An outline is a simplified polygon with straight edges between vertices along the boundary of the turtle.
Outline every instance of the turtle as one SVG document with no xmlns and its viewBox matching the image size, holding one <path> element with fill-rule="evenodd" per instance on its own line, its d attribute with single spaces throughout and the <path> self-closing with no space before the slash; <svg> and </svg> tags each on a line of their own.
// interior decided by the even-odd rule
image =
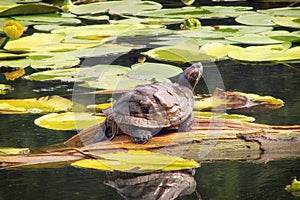
<svg viewBox="0 0 300 200">
<path fill-rule="evenodd" d="M 101 141 L 106 137 L 111 140 L 118 133 L 124 133 L 131 136 L 131 140 L 135 143 L 146 143 L 155 135 L 163 129 L 170 128 L 178 128 L 179 132 L 189 131 L 193 120 L 193 116 L 192 112 L 194 103 L 193 91 L 199 80 L 202 74 L 203 68 L 201 62 L 193 64 L 181 73 L 176 83 L 154 83 L 137 86 L 136 88 L 124 94 L 109 108 L 104 111 L 106 118 L 104 122 L 100 127 L 99 131 L 93 139 L 94 143 Z"/>
</svg>

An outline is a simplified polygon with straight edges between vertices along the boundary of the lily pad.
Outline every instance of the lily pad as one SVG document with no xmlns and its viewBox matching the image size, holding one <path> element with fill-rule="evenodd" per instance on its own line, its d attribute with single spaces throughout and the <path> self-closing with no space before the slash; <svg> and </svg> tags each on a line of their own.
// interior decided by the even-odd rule
<svg viewBox="0 0 300 200">
<path fill-rule="evenodd" d="M 272 16 L 271 16 L 267 14 L 253 13 L 254 14 L 250 14 L 242 15 L 236 18 L 235 21 L 239 23 L 247 25 L 264 26 L 272 26 L 276 25 L 272 22 Z"/>
<path fill-rule="evenodd" d="M 229 36 L 225 37 L 225 39 L 236 42 L 246 44 L 278 44 L 283 42 L 283 41 L 272 39 L 269 37 L 262 34 L 247 34 L 243 35 Z"/>
<path fill-rule="evenodd" d="M 217 43 L 207 43 L 203 45 L 202 45 L 200 49 L 200 52 L 202 52 L 210 56 L 215 59 L 217 59 L 226 58 L 228 53 L 231 51 L 237 50 L 240 48 L 237 46 L 232 45 Z"/>
<path fill-rule="evenodd" d="M 28 66 L 31 66 L 32 68 L 41 69 L 47 69 L 51 68 L 52 69 L 65 68 L 69 68 L 77 65 L 80 63 L 80 59 L 75 57 L 71 55 L 66 56 L 66 55 L 55 53 L 47 53 L 39 54 L 35 53 L 37 54 L 30 54 L 27 58 L 12 60 L 0 60 L 0 65 L 3 66 L 9 66 L 13 67 L 24 68 Z"/>
<path fill-rule="evenodd" d="M 205 117 L 215 117 L 213 118 L 217 117 L 219 118 L 230 119 L 240 121 L 247 122 L 251 122 L 255 121 L 255 118 L 250 116 L 243 115 L 237 114 L 228 114 L 226 113 L 220 114 L 209 112 L 203 112 L 195 111 L 193 112 L 194 116 Z"/>
<path fill-rule="evenodd" d="M 39 14 L 50 13 L 54 13 L 59 11 L 59 8 L 55 6 L 49 4 L 37 3 L 34 3 L 30 4 L 13 4 L 15 5 L 2 6 L 0 9 L 0 17 L 10 16 L 19 15 Z"/>
<path fill-rule="evenodd" d="M 300 17 L 300 7 L 282 7 L 280 8 L 275 8 L 262 10 L 258 10 L 257 12 L 262 13 L 269 14 L 267 15 L 274 16 L 285 16 L 296 17 Z"/>
<path fill-rule="evenodd" d="M 165 171 L 186 169 L 195 168 L 200 166 L 200 164 L 193 160 L 190 160 L 178 157 L 165 154 L 162 154 L 144 150 L 128 150 L 128 152 L 121 152 L 104 154 L 98 155 L 103 159 L 87 159 L 74 162 L 71 166 L 78 167 L 89 168 L 93 169 L 113 171 L 113 170 L 142 172 L 149 171 L 155 171 L 160 170 Z"/>
<path fill-rule="evenodd" d="M 272 18 L 272 21 L 278 25 L 286 27 L 299 28 L 300 28 L 300 17 L 293 17 L 277 16 Z"/>
<path fill-rule="evenodd" d="M 74 5 L 70 6 L 70 10 L 69 11 L 77 15 L 92 14 L 106 13 L 107 12 L 111 14 L 128 14 L 132 15 L 136 13 L 141 12 L 145 10 L 155 10 L 159 9 L 163 6 L 162 5 L 153 1 L 130 0 L 129 0 L 125 0 L 121 1 L 113 1 L 101 2 L 86 4 L 78 5 Z"/>
<path fill-rule="evenodd" d="M 230 51 L 228 55 L 231 58 L 238 60 L 250 62 L 265 62 L 286 61 L 295 61 L 300 60 L 300 47 L 298 46 L 288 49 L 283 45 L 267 45 L 263 46 L 252 46 L 244 48 L 242 48 L 238 51 Z"/>
<path fill-rule="evenodd" d="M 189 39 L 185 41 L 173 46 L 168 46 L 155 48 L 143 53 L 143 54 L 155 59 L 162 60 L 180 62 L 184 63 L 188 62 L 192 62 L 204 60 L 211 60 L 211 57 L 204 53 L 200 53 L 198 43 L 197 41 L 192 39 Z"/>
<path fill-rule="evenodd" d="M 94 124 L 99 122 L 104 121 L 105 117 L 101 116 L 96 116 L 91 113 L 79 112 L 66 112 L 64 113 L 51 113 L 38 118 L 34 120 L 34 123 L 39 126 L 45 128 L 55 130 L 74 130 L 83 129 L 88 127 Z"/>
<path fill-rule="evenodd" d="M 59 96 L 50 96 L 52 97 L 45 96 L 47 97 L 42 97 L 38 99 L 4 99 L 0 100 L 0 113 L 7 114 L 16 114 L 37 113 L 44 113 L 55 112 L 66 111 L 72 109 L 73 104 L 70 100 L 63 98 Z"/>
</svg>

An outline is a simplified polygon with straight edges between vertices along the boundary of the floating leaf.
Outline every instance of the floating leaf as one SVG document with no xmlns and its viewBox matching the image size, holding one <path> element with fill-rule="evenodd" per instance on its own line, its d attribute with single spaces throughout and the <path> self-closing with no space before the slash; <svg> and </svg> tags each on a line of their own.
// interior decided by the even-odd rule
<svg viewBox="0 0 300 200">
<path fill-rule="evenodd" d="M 98 112 L 96 113 L 104 112 L 102 111 L 112 106 L 112 104 L 110 101 L 109 103 L 105 103 L 93 105 L 89 105 L 88 104 L 87 109 L 93 112 Z"/>
<path fill-rule="evenodd" d="M 1 147 L 0 150 L 0 154 L 1 156 L 6 155 L 16 155 L 25 154 L 29 154 L 30 150 L 29 148 L 10 148 L 12 147 L 5 148 Z"/>
<path fill-rule="evenodd" d="M 262 34 L 266 35 L 272 39 L 273 39 L 289 42 L 296 42 L 300 41 L 300 32 L 297 31 L 291 32 L 280 30 L 282 31 L 276 31 L 266 32 Z"/>
<path fill-rule="evenodd" d="M 299 28 L 300 28 L 300 17 L 296 18 L 298 17 L 291 17 L 277 16 L 272 18 L 272 21 L 278 25 L 286 27 Z"/>
<path fill-rule="evenodd" d="M 160 170 L 165 171 L 186 169 L 195 168 L 200 166 L 200 164 L 193 160 L 190 160 L 174 156 L 163 154 L 153 152 L 144 150 L 130 150 L 127 152 L 121 152 L 104 154 L 98 155 L 103 159 L 87 159 L 74 162 L 71 166 L 103 170 L 114 171 L 112 170 L 141 172 L 146 171 L 155 171 Z"/>
<path fill-rule="evenodd" d="M 296 197 L 300 197 L 300 181 L 297 180 L 297 177 L 293 177 L 291 184 L 292 185 L 286 185 L 285 189 L 287 192 L 291 192 L 292 195 Z"/>
<path fill-rule="evenodd" d="M 300 17 L 300 7 L 284 7 L 280 8 L 275 8 L 262 10 L 258 10 L 259 13 L 263 13 L 267 14 L 271 16 L 287 16 L 296 17 Z"/>
<path fill-rule="evenodd" d="M 231 51 L 239 50 L 239 47 L 232 45 L 223 44 L 219 43 L 207 43 L 203 45 L 202 45 L 200 49 L 200 52 L 203 52 L 208 55 L 215 59 L 217 59 L 226 58 L 228 53 Z"/>
<path fill-rule="evenodd" d="M 255 118 L 250 116 L 243 115 L 237 114 L 230 114 L 224 113 L 220 114 L 211 112 L 203 112 L 195 111 L 193 112 L 194 116 L 205 117 L 215 117 L 213 118 L 217 117 L 220 118 L 236 120 L 238 121 L 251 122 L 255 121 Z"/>
<path fill-rule="evenodd" d="M 151 80 L 156 79 L 157 81 L 175 76 L 182 72 L 182 68 L 176 67 L 172 65 L 166 64 L 154 63 L 144 62 L 146 63 L 141 63 L 135 64 L 131 66 L 132 70 L 127 73 L 126 76 L 133 79 L 146 80 Z"/>
<path fill-rule="evenodd" d="M 89 14 L 93 14 L 104 13 L 108 12 L 111 14 L 128 14 L 132 15 L 138 12 L 140 12 L 146 10 L 154 10 L 159 9 L 163 6 L 162 5 L 153 1 L 128 0 L 125 0 L 121 1 L 114 1 L 102 2 L 86 4 L 70 6 L 70 12 L 71 12 L 77 15 Z"/>
<path fill-rule="evenodd" d="M 272 22 L 272 16 L 271 16 L 267 14 L 253 13 L 254 14 L 250 14 L 242 15 L 236 18 L 235 21 L 242 24 L 249 25 L 254 26 L 252 25 L 259 26 L 272 26 L 276 25 Z"/>
<path fill-rule="evenodd" d="M 246 44 L 275 44 L 282 43 L 283 41 L 272 39 L 269 37 L 262 34 L 247 34 L 243 35 L 229 36 L 225 37 L 225 39 L 236 42 Z"/>
<path fill-rule="evenodd" d="M 185 41 L 173 46 L 168 46 L 155 48 L 143 53 L 143 54 L 155 59 L 162 60 L 173 61 L 186 63 L 187 62 L 193 62 L 203 60 L 210 60 L 211 58 L 207 54 L 201 53 L 200 53 L 197 41 L 192 39 L 189 39 Z"/>
<path fill-rule="evenodd" d="M 288 49 L 286 47 L 288 43 L 284 43 L 286 44 L 278 45 L 274 45 L 256 46 L 252 46 L 244 48 L 242 48 L 238 51 L 233 51 L 229 52 L 228 56 L 234 59 L 250 62 L 268 62 L 281 61 L 300 60 L 300 48 L 299 46 Z M 265 53 L 260 53 L 263 52 Z"/>
<path fill-rule="evenodd" d="M 21 15 L 34 14 L 53 13 L 54 13 L 60 10 L 59 9 L 58 7 L 47 4 L 39 3 L 35 3 L 37 4 L 31 3 L 33 4 L 17 4 L 5 6 L 2 6 L 0 9 L 0 15 L 1 17 L 8 16 Z"/>
<path fill-rule="evenodd" d="M 55 130 L 74 130 L 83 129 L 88 127 L 94 124 L 99 122 L 104 121 L 105 117 L 101 116 L 96 116 L 91 113 L 79 112 L 66 112 L 64 113 L 51 113 L 38 118 L 34 120 L 34 123 L 39 126 L 45 128 Z"/>
<path fill-rule="evenodd" d="M 44 113 L 55 112 L 66 111 L 71 109 L 73 104 L 70 100 L 63 98 L 59 96 L 50 96 L 52 97 L 45 96 L 47 97 L 42 97 L 38 99 L 4 99 L 0 100 L 0 113 L 9 114 L 15 114 L 36 113 Z"/>
<path fill-rule="evenodd" d="M 67 56 L 63 54 L 57 53 L 31 53 L 27 58 L 12 60 L 0 60 L 0 65 L 5 66 L 9 66 L 13 67 L 24 68 L 28 66 L 31 66 L 32 68 L 41 69 L 47 69 L 51 68 L 52 69 L 65 68 L 69 68 L 79 64 L 80 63 L 80 59 L 75 57 L 76 56 L 69 55 Z"/>
</svg>

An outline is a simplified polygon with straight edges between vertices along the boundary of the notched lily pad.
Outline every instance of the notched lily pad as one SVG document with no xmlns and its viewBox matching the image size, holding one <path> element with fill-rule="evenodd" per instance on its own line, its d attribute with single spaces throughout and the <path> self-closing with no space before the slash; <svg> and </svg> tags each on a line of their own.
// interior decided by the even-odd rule
<svg viewBox="0 0 300 200">
<path fill-rule="evenodd" d="M 33 3 L 29 4 L 19 4 L 9 5 L 1 8 L 0 11 L 0 17 L 10 16 L 19 15 L 41 14 L 46 13 L 54 13 L 59 11 L 59 8 L 55 6 L 49 4 L 37 3 Z"/>
<path fill-rule="evenodd" d="M 36 113 L 42 113 L 57 112 L 71 110 L 73 105 L 72 101 L 69 100 L 59 96 L 47 96 L 37 99 L 4 99 L 0 100 L 0 113 L 7 114 L 17 114 Z"/>
<path fill-rule="evenodd" d="M 74 130 L 83 129 L 88 127 L 94 124 L 99 122 L 104 121 L 105 117 L 103 116 L 96 116 L 91 113 L 81 112 L 66 112 L 64 113 L 51 113 L 38 118 L 34 120 L 34 123 L 39 126 L 45 128 L 55 130 Z"/>
<path fill-rule="evenodd" d="M 117 170 L 120 171 L 143 172 L 156 171 L 165 171 L 186 169 L 195 168 L 200 166 L 200 164 L 193 160 L 186 159 L 170 155 L 157 153 L 145 150 L 128 150 L 128 152 L 122 152 L 112 153 L 97 155 L 95 155 L 102 159 L 87 159 L 74 162 L 71 166 L 78 167 L 89 168 L 93 169 L 111 171 Z"/>
</svg>

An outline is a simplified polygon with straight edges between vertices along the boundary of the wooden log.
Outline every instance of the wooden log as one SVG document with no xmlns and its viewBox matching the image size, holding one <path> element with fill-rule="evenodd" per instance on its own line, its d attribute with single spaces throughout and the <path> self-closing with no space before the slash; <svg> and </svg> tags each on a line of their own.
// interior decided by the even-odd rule
<svg viewBox="0 0 300 200">
<path fill-rule="evenodd" d="M 67 163 L 84 158 L 90 153 L 95 154 L 102 154 L 110 152 L 125 151 L 129 149 L 146 149 L 150 151 L 158 152 L 178 156 L 185 158 L 193 159 L 199 162 L 209 162 L 227 160 L 232 160 L 256 162 L 266 162 L 277 159 L 300 157 L 300 125 L 288 126 L 274 126 L 214 118 L 203 118 L 196 117 L 193 124 L 191 132 L 179 132 L 173 129 L 168 132 L 159 134 L 155 136 L 146 144 L 137 144 L 133 143 L 128 135 L 121 134 L 117 136 L 111 141 L 104 141 L 93 144 L 93 138 L 98 131 L 101 124 L 96 124 L 82 131 L 68 140 L 64 144 L 64 148 L 49 148 L 48 152 L 25 155 L 9 156 L 0 156 L 0 167 L 4 168 L 9 167 L 55 163 Z"/>
</svg>

